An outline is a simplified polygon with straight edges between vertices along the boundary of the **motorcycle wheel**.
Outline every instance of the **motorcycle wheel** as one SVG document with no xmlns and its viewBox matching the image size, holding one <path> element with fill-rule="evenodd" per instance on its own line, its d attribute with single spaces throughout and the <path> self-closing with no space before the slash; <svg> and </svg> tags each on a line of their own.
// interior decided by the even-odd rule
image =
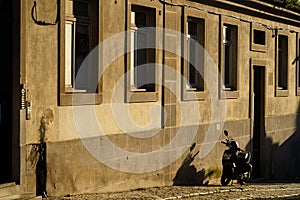
<svg viewBox="0 0 300 200">
<path fill-rule="evenodd" d="M 234 168 L 229 167 L 225 167 L 227 168 L 223 169 L 223 172 L 221 178 L 221 183 L 223 186 L 227 186 L 230 182 L 232 179 L 234 172 Z"/>
<path fill-rule="evenodd" d="M 250 180 L 251 176 L 251 171 L 244 173 L 242 181 L 244 182 L 248 182 Z"/>
<path fill-rule="evenodd" d="M 223 175 L 222 173 L 221 179 L 221 183 L 223 186 L 227 186 L 231 180 L 231 178 L 226 176 L 227 175 Z"/>
</svg>

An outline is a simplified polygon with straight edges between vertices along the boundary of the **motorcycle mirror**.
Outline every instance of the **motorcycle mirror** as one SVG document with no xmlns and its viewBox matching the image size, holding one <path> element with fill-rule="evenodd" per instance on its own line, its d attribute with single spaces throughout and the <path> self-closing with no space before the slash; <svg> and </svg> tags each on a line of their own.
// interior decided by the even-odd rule
<svg viewBox="0 0 300 200">
<path fill-rule="evenodd" d="M 229 137 L 228 136 L 228 132 L 229 131 L 225 130 L 224 131 L 225 136 Z"/>
</svg>

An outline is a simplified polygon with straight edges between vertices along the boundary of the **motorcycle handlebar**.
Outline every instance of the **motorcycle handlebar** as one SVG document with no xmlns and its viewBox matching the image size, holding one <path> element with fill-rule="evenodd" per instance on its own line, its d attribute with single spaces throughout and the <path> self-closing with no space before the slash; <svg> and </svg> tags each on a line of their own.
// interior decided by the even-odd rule
<svg viewBox="0 0 300 200">
<path fill-rule="evenodd" d="M 227 145 L 225 146 L 229 146 L 229 142 L 227 141 L 221 141 L 221 143 Z M 237 148 L 237 151 L 245 152 L 246 151 L 240 148 Z"/>
</svg>

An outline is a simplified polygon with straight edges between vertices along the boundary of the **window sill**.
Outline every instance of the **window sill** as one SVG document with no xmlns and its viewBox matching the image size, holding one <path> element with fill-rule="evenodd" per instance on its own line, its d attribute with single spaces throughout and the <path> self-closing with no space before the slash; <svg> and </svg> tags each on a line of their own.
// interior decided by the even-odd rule
<svg viewBox="0 0 300 200">
<path fill-rule="evenodd" d="M 140 89 L 133 87 L 131 88 L 131 92 L 147 92 L 146 89 Z"/>
<path fill-rule="evenodd" d="M 297 89 L 297 91 L 296 95 L 299 96 L 300 96 L 300 89 Z"/>
<path fill-rule="evenodd" d="M 239 91 L 233 90 L 226 90 L 221 91 L 220 95 L 220 99 L 238 99 L 239 97 Z"/>
<path fill-rule="evenodd" d="M 67 87 L 65 88 L 65 92 L 66 94 L 77 93 L 86 93 L 87 91 L 88 90 L 83 90 L 75 89 L 71 87 Z"/>
<path fill-rule="evenodd" d="M 130 103 L 137 103 L 150 102 L 154 102 L 158 101 L 158 93 L 156 92 L 144 92 L 140 91 L 134 92 L 132 91 L 127 94 L 127 102 Z"/>
<path fill-rule="evenodd" d="M 102 94 L 100 93 L 95 94 L 87 93 L 86 94 L 82 93 L 67 93 L 65 94 L 60 94 L 60 106 L 69 106 L 88 105 L 97 105 L 102 103 Z"/>
<path fill-rule="evenodd" d="M 208 92 L 206 91 L 189 90 L 188 90 L 185 90 L 183 94 L 183 100 L 186 101 L 204 101 L 208 96 Z"/>
<path fill-rule="evenodd" d="M 252 43 L 251 48 L 252 51 L 264 52 L 264 54 L 267 50 L 267 46 L 265 45 L 256 44 Z"/>
<path fill-rule="evenodd" d="M 288 97 L 289 95 L 289 91 L 288 90 L 284 90 L 278 89 L 276 91 L 276 97 Z"/>
</svg>

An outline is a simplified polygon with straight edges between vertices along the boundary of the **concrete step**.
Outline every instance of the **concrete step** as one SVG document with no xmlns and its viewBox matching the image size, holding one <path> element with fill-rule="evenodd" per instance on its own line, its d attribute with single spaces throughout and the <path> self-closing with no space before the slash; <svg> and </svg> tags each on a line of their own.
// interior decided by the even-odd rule
<svg viewBox="0 0 300 200">
<path fill-rule="evenodd" d="M 42 197 L 40 196 L 36 196 L 35 194 L 31 193 L 21 193 L 20 190 L 20 186 L 15 184 L 16 183 L 7 183 L 3 184 L 0 184 L 0 200 L 42 200 Z"/>
<path fill-rule="evenodd" d="M 19 194 L 20 192 L 20 186 L 15 184 L 16 183 L 3 183 L 5 184 L 0 184 L 0 197 L 2 197 L 10 195 Z"/>
<path fill-rule="evenodd" d="M 0 197 L 0 200 L 42 200 L 42 197 L 40 196 L 36 196 L 35 194 L 29 193 L 25 193 L 23 194 L 15 194 L 2 197 Z"/>
</svg>

